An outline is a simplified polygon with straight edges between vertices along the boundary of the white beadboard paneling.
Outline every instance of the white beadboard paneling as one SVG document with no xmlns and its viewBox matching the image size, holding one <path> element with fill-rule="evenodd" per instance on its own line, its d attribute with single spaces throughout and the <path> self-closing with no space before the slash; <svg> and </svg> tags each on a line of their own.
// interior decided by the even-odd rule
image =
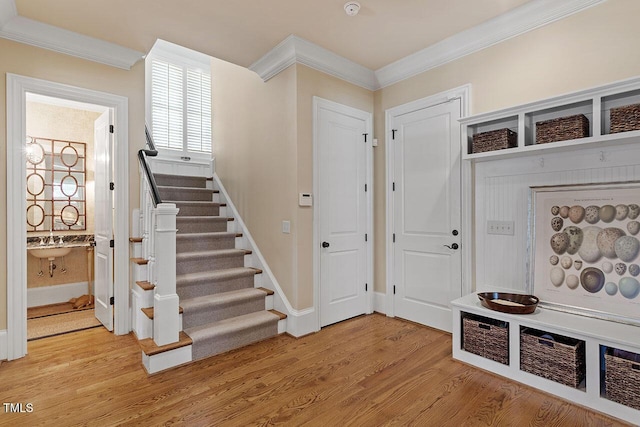
<svg viewBox="0 0 640 427">
<path fill-rule="evenodd" d="M 529 187 L 535 186 L 640 181 L 640 140 L 637 144 L 615 147 L 582 149 L 578 148 L 574 151 L 482 162 L 476 163 L 475 190 L 476 290 L 480 291 L 496 287 L 522 292 L 527 290 L 529 256 L 528 252 L 529 210 Z M 488 235 L 486 224 L 488 220 L 514 221 L 514 236 Z"/>
</svg>

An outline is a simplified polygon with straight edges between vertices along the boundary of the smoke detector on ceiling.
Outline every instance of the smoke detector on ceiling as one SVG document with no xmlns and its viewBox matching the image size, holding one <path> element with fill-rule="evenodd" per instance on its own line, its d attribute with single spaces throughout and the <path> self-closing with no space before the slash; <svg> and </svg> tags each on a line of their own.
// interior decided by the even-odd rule
<svg viewBox="0 0 640 427">
<path fill-rule="evenodd" d="M 361 7 L 359 3 L 354 1 L 349 1 L 351 2 L 347 2 L 344 6 L 344 10 L 348 16 L 353 16 L 357 15 Z"/>
</svg>

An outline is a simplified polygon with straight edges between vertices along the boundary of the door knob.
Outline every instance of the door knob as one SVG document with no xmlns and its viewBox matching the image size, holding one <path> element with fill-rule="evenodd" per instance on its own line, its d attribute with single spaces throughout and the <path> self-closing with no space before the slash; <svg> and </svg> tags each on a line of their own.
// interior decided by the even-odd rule
<svg viewBox="0 0 640 427">
<path fill-rule="evenodd" d="M 331 245 L 329 243 L 325 241 L 326 242 L 322 242 L 322 246 L 323 248 L 327 248 Z"/>
<path fill-rule="evenodd" d="M 453 243 L 451 246 L 447 245 L 443 245 L 446 247 L 453 250 L 457 250 L 459 247 L 460 246 L 456 243 Z"/>
<path fill-rule="evenodd" d="M 453 229 L 455 230 L 452 231 L 452 235 L 454 236 L 457 236 L 459 234 L 458 230 Z"/>
</svg>

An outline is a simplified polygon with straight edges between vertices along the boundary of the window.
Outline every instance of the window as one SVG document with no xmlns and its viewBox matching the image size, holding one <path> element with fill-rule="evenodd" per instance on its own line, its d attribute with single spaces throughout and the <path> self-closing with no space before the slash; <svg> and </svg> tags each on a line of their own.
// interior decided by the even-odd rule
<svg viewBox="0 0 640 427">
<path fill-rule="evenodd" d="M 178 156 L 184 158 L 209 158 L 212 151 L 210 61 L 208 56 L 159 40 L 146 59 L 147 77 L 147 121 L 150 125 L 156 148 L 170 156 Z"/>
</svg>

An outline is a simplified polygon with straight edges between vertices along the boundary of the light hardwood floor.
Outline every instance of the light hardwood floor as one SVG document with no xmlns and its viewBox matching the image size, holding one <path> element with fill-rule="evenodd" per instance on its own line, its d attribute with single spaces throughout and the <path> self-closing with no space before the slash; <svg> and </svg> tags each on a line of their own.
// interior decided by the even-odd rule
<svg viewBox="0 0 640 427">
<path fill-rule="evenodd" d="M 450 335 L 419 325 L 375 314 L 360 317 L 325 328 L 319 333 L 298 339 L 284 335 L 244 348 L 151 376 L 143 370 L 138 343 L 133 336 L 115 336 L 100 328 L 29 342 L 27 358 L 0 364 L 0 402 L 5 403 L 32 403 L 32 413 L 8 413 L 0 406 L 0 425 L 17 426 L 51 425 L 56 426 L 87 425 L 103 426 L 120 425 L 151 426 L 164 425 L 215 426 L 278 425 L 341 426 L 621 426 L 625 424 L 522 385 L 452 360 Z"/>
</svg>

